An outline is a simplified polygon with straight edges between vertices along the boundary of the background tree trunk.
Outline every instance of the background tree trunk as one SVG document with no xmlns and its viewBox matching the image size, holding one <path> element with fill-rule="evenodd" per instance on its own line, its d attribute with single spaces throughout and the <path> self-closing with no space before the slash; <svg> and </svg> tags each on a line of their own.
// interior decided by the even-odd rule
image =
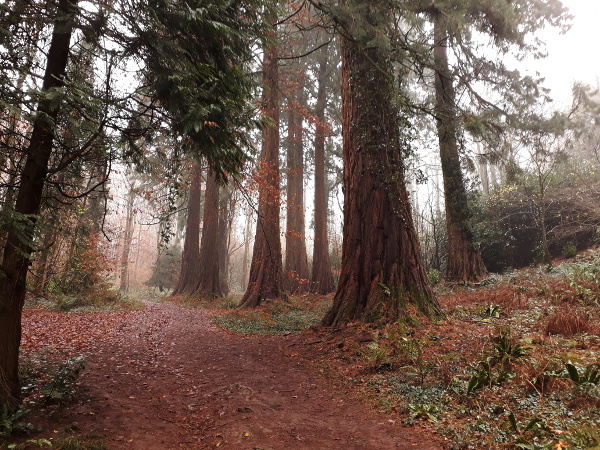
<svg viewBox="0 0 600 450">
<path fill-rule="evenodd" d="M 218 244 L 219 264 L 219 275 L 221 292 L 225 297 L 230 293 L 229 285 L 229 251 L 230 237 L 232 222 L 231 190 L 229 186 L 221 186 L 219 204 Z"/>
<path fill-rule="evenodd" d="M 57 240 L 58 235 L 57 220 L 57 210 L 50 210 L 44 225 L 45 231 L 42 246 L 38 251 L 38 257 L 35 263 L 35 279 L 33 291 L 36 295 L 42 295 L 46 290 L 48 278 L 48 261 L 51 249 Z"/>
<path fill-rule="evenodd" d="M 186 230 L 182 258 L 181 269 L 178 282 L 172 294 L 173 295 L 179 295 L 190 294 L 196 291 L 197 285 L 197 276 L 200 269 L 199 240 L 200 228 L 201 184 L 202 174 L 199 162 L 193 161 L 190 176 L 190 187 L 188 203 L 188 213 L 186 223 Z"/>
<path fill-rule="evenodd" d="M 0 406 L 6 405 L 13 410 L 20 402 L 20 386 L 18 374 L 18 363 L 21 334 L 21 318 L 26 292 L 26 279 L 32 251 L 32 242 L 42 198 L 42 194 L 46 178 L 54 140 L 54 124 L 58 115 L 60 104 L 54 106 L 50 100 L 42 100 L 39 105 L 29 145 L 26 151 L 27 158 L 22 172 L 20 184 L 15 203 L 15 224 L 8 233 L 4 249 L 1 268 L 3 273 L 0 279 Z M 69 57 L 70 41 L 77 9 L 77 1 L 69 0 L 59 0 L 53 33 L 47 56 L 46 68 L 43 80 L 42 92 L 63 87 L 67 64 Z"/>
<path fill-rule="evenodd" d="M 325 137 L 326 125 L 325 121 L 326 101 L 326 86 L 328 63 L 328 56 L 325 48 L 319 52 L 318 86 L 315 113 L 316 118 L 315 127 L 314 149 L 315 155 L 315 195 L 314 218 L 314 242 L 313 249 L 312 282 L 311 289 L 313 293 L 326 294 L 334 291 L 335 287 L 331 268 L 329 250 L 329 241 L 327 225 L 327 198 L 325 164 Z"/>
<path fill-rule="evenodd" d="M 383 3 L 360 0 L 345 3 L 351 8 L 362 12 L 351 25 L 360 30 L 361 40 L 342 38 L 342 106 L 343 110 L 344 212 L 342 263 L 339 283 L 332 307 L 323 320 L 324 326 L 339 326 L 353 320 L 393 322 L 406 313 L 406 306 L 410 303 L 427 315 L 438 314 L 439 308 L 428 283 L 414 226 L 404 179 L 400 130 L 402 124 L 392 101 L 396 90 L 391 64 L 382 49 L 367 44 L 389 21 L 387 9 Z M 360 36 L 349 29 L 354 39 Z"/>
<path fill-rule="evenodd" d="M 308 291 L 309 273 L 305 237 L 304 186 L 303 117 L 301 112 L 304 83 L 304 75 L 298 66 L 293 70 L 297 83 L 288 102 L 288 131 L 287 154 L 287 202 L 285 271 L 287 292 L 294 294 L 302 294 Z"/>
<path fill-rule="evenodd" d="M 443 176 L 446 219 L 448 242 L 448 257 L 446 273 L 447 280 L 458 281 L 475 281 L 481 279 L 487 272 L 481 256 L 474 246 L 473 235 L 469 227 L 470 214 L 458 150 L 457 137 L 457 120 L 455 112 L 455 94 L 447 56 L 447 33 L 441 13 L 434 16 L 434 52 L 436 101 L 435 110 L 438 132 L 442 172 Z"/>
<path fill-rule="evenodd" d="M 206 183 L 204 209 L 202 233 L 199 258 L 200 264 L 200 270 L 197 276 L 197 291 L 201 296 L 212 297 L 222 297 L 219 275 L 219 259 L 225 256 L 218 253 L 218 232 L 219 210 L 219 187 L 214 172 L 209 169 L 206 179 Z"/>
<path fill-rule="evenodd" d="M 244 250 L 242 260 L 242 267 L 241 286 L 242 290 L 247 288 L 249 280 L 248 281 L 249 273 L 248 263 L 250 252 L 250 239 L 252 228 L 252 218 L 251 214 L 247 214 L 246 219 L 244 237 Z"/>
<path fill-rule="evenodd" d="M 259 196 L 258 215 L 253 253 L 250 270 L 248 286 L 239 306 L 248 307 L 257 307 L 263 299 L 273 299 L 281 296 L 283 285 L 279 215 L 280 207 L 279 146 L 279 106 L 278 83 L 278 44 L 270 44 L 266 49 L 263 62 L 263 108 L 265 115 L 271 118 L 273 124 L 262 131 L 262 144 L 259 171 Z M 273 30 L 273 38 L 276 29 L 274 25 Z M 274 24 L 277 18 L 271 18 Z"/>
<path fill-rule="evenodd" d="M 128 193 L 127 197 L 125 229 L 123 240 L 123 246 L 120 261 L 120 281 L 119 290 L 122 292 L 127 292 L 129 288 L 129 260 L 134 230 L 134 209 L 135 197 L 136 193 L 133 184 Z"/>
</svg>

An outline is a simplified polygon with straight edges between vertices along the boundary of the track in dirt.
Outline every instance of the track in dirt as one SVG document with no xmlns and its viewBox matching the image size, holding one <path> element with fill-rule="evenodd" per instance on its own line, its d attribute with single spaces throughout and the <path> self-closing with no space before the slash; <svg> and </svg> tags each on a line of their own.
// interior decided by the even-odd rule
<svg viewBox="0 0 600 450">
<path fill-rule="evenodd" d="M 222 449 L 439 449 L 444 448 L 442 440 L 420 428 L 405 428 L 400 423 L 353 400 L 319 373 L 311 362 L 297 356 L 289 350 L 302 343 L 302 337 L 294 336 L 245 337 L 222 331 L 210 322 L 210 312 L 185 309 L 171 304 L 145 302 L 145 310 L 112 316 L 110 329 L 105 330 L 106 340 L 101 335 L 81 349 L 90 365 L 80 378 L 81 400 L 57 412 L 44 427 L 59 431 L 73 428 L 79 435 L 100 434 L 111 449 Z M 63 321 L 76 320 L 81 328 L 88 319 L 91 328 L 97 314 L 63 315 Z M 25 320 L 24 329 L 28 334 L 28 324 Z"/>
</svg>

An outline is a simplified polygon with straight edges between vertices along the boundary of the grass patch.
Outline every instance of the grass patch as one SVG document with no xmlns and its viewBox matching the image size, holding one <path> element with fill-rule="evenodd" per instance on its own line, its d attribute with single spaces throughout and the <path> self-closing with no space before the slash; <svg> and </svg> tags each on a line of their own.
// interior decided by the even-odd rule
<svg viewBox="0 0 600 450">
<path fill-rule="evenodd" d="M 165 302 L 172 303 L 185 308 L 194 309 L 202 309 L 214 311 L 233 309 L 238 306 L 241 297 L 238 295 L 231 295 L 224 297 L 202 297 L 198 295 L 179 295 L 177 296 L 169 296 L 149 298 L 148 300 L 159 303 Z"/>
<path fill-rule="evenodd" d="M 299 297 L 291 297 L 287 300 L 274 300 L 264 301 L 260 307 L 253 309 L 235 309 L 213 317 L 213 322 L 222 328 L 242 334 L 260 334 L 267 335 L 292 333 L 305 330 L 314 325 L 318 325 L 331 304 L 330 297 L 310 296 L 301 296 Z"/>
</svg>

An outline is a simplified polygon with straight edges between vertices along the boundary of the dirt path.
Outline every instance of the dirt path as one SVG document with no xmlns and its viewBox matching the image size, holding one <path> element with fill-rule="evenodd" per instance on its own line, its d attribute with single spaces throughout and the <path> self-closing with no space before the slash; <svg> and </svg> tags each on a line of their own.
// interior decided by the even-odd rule
<svg viewBox="0 0 600 450">
<path fill-rule="evenodd" d="M 107 342 L 96 343 L 88 357 L 89 367 L 81 376 L 79 389 L 84 399 L 55 414 L 50 425 L 57 431 L 72 428 L 79 434 L 95 433 L 104 436 L 110 449 L 204 449 L 213 448 L 244 449 L 444 449 L 441 440 L 418 428 L 406 428 L 388 416 L 379 414 L 352 400 L 329 381 L 309 362 L 294 355 L 289 349 L 298 343 L 294 336 L 244 337 L 225 332 L 212 325 L 209 312 L 184 309 L 174 305 L 147 302 L 144 310 L 132 314 L 117 326 L 116 334 Z"/>
</svg>

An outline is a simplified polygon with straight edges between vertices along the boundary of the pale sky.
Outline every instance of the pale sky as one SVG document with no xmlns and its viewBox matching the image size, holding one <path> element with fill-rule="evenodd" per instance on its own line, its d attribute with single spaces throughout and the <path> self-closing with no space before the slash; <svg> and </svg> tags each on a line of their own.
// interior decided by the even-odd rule
<svg viewBox="0 0 600 450">
<path fill-rule="evenodd" d="M 546 59 L 532 63 L 536 71 L 546 78 L 546 86 L 551 88 L 553 97 L 557 103 L 566 106 L 571 104 L 571 87 L 574 81 L 581 81 L 589 84 L 596 85 L 600 74 L 600 54 L 597 43 L 600 33 L 600 0 L 563 0 L 563 4 L 568 8 L 573 16 L 572 27 L 566 34 L 561 35 L 555 30 L 546 30 L 539 36 L 547 42 L 547 48 L 549 55 Z"/>
</svg>

